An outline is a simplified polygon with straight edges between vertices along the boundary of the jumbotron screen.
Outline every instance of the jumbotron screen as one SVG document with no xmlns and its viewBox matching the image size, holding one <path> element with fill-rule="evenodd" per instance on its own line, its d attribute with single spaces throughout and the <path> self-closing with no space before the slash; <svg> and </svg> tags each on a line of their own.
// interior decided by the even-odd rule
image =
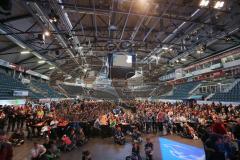
<svg viewBox="0 0 240 160">
<path fill-rule="evenodd" d="M 124 67 L 131 68 L 132 66 L 133 60 L 133 56 L 131 55 L 117 54 L 113 54 L 113 60 L 112 58 L 113 63 L 113 67 Z"/>
<path fill-rule="evenodd" d="M 135 72 L 136 55 L 133 53 L 112 53 L 108 55 L 108 77 L 111 78 L 126 79 L 131 77 L 134 76 Z"/>
</svg>

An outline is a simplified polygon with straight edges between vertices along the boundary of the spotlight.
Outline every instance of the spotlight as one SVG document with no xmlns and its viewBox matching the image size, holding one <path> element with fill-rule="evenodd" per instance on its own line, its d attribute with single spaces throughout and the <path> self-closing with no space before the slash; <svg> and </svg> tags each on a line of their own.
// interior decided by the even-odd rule
<svg viewBox="0 0 240 160">
<path fill-rule="evenodd" d="M 199 4 L 200 7 L 207 7 L 209 4 L 209 0 L 201 0 Z"/>
<path fill-rule="evenodd" d="M 224 1 L 217 1 L 214 6 L 215 9 L 221 9 L 224 5 Z"/>
<path fill-rule="evenodd" d="M 29 51 L 22 51 L 19 53 L 24 54 L 29 54 L 31 52 Z"/>
<path fill-rule="evenodd" d="M 50 17 L 49 20 L 51 23 L 57 23 L 58 19 L 59 18 L 54 17 Z"/>
<path fill-rule="evenodd" d="M 47 30 L 45 30 L 44 33 L 44 35 L 48 37 L 49 35 L 50 37 L 50 32 Z"/>
<path fill-rule="evenodd" d="M 52 12 L 48 15 L 49 17 L 50 24 L 51 23 L 57 23 L 59 19 L 59 16 L 55 14 L 53 10 L 50 11 Z"/>
</svg>

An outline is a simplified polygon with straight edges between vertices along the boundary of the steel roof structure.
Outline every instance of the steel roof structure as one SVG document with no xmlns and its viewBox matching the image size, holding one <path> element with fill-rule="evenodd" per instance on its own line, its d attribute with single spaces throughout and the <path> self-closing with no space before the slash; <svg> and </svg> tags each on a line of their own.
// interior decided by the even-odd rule
<svg viewBox="0 0 240 160">
<path fill-rule="evenodd" d="M 151 82 L 178 67 L 185 66 L 222 51 L 240 45 L 240 0 L 225 0 L 224 6 L 219 9 L 214 6 L 217 0 L 210 0 L 208 6 L 204 7 L 199 6 L 201 0 L 14 0 L 9 14 L 0 14 L 0 59 L 19 65 L 50 77 L 52 81 L 57 80 L 63 80 L 67 75 L 73 78 L 86 78 L 89 71 L 95 71 L 96 77 L 105 65 L 107 54 L 116 51 L 127 52 L 132 51 L 137 54 L 137 68 L 141 67 L 146 81 Z M 28 50 L 30 54 L 20 53 Z M 47 30 L 50 35 L 44 34 Z"/>
</svg>

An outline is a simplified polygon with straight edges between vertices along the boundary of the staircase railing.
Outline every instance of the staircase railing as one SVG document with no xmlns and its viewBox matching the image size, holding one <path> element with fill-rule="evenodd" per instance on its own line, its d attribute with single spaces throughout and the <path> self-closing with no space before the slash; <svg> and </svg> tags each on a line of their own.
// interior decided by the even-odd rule
<svg viewBox="0 0 240 160">
<path fill-rule="evenodd" d="M 230 86 L 223 91 L 225 93 L 226 93 L 233 89 L 240 81 L 240 79 L 236 79 Z"/>
<path fill-rule="evenodd" d="M 58 84 L 57 86 L 60 91 L 61 93 L 62 91 L 62 95 L 63 94 L 67 97 L 69 97 L 67 92 L 66 92 L 64 88 L 63 88 Z"/>
<path fill-rule="evenodd" d="M 199 84 L 190 91 L 189 90 L 189 94 L 193 94 L 202 84 L 201 83 Z"/>
<path fill-rule="evenodd" d="M 215 94 L 216 93 L 212 93 L 208 95 L 205 99 L 206 100 L 208 100 L 212 98 Z"/>
</svg>

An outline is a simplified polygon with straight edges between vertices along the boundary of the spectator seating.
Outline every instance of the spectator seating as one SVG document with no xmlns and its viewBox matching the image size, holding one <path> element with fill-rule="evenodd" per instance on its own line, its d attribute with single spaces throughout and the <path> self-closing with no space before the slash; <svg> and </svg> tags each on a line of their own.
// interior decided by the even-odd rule
<svg viewBox="0 0 240 160">
<path fill-rule="evenodd" d="M 117 99 L 117 97 L 110 93 L 105 91 L 98 90 L 94 90 L 91 95 L 92 98 L 101 99 Z"/>
<path fill-rule="evenodd" d="M 52 88 L 46 83 L 42 82 L 32 81 L 31 83 L 34 88 L 36 88 L 41 91 L 42 91 L 42 92 L 44 96 L 44 97 L 49 98 L 65 98 L 65 96 L 56 91 Z"/>
<path fill-rule="evenodd" d="M 189 92 L 195 88 L 196 86 L 200 84 L 200 81 L 197 81 L 193 82 L 189 82 L 181 84 L 179 84 L 175 86 L 174 87 L 172 92 L 174 93 L 172 95 L 160 96 L 161 99 L 171 99 L 175 100 L 188 99 L 190 96 Z"/>
<path fill-rule="evenodd" d="M 14 99 L 18 98 L 13 96 L 13 91 L 16 90 L 28 90 L 26 86 L 19 81 L 7 75 L 0 73 L 0 89 L 1 87 L 0 94 L 0 99 Z"/>
<path fill-rule="evenodd" d="M 90 89 L 85 87 L 79 86 L 74 86 L 61 84 L 61 87 L 68 93 L 69 97 L 73 97 L 73 98 L 79 95 L 80 96 L 86 97 L 90 98 L 90 97 L 94 99 L 94 98 L 99 99 L 116 99 L 117 97 L 110 93 L 105 91 L 99 90 Z"/>
<path fill-rule="evenodd" d="M 15 79 L 12 77 L 2 73 L 0 73 L 0 89 L 1 87 L 0 94 L 0 99 L 4 100 L 13 99 L 18 99 L 23 97 L 14 97 L 13 95 L 13 91 L 16 90 L 20 90 L 29 91 L 29 96 L 27 96 L 34 99 L 49 98 L 63 98 L 64 96 L 51 88 L 52 87 L 49 87 L 47 83 L 42 83 L 34 81 L 27 85 L 24 84 L 19 81 L 20 80 Z"/>
<path fill-rule="evenodd" d="M 61 84 L 60 86 L 67 92 L 70 97 L 76 97 L 78 95 L 85 95 L 85 94 L 87 91 L 88 90 L 81 86 L 74 86 Z"/>
<path fill-rule="evenodd" d="M 240 82 L 238 82 L 230 91 L 223 93 L 214 93 L 216 94 L 212 96 L 210 100 L 213 101 L 220 101 L 235 102 L 240 102 Z"/>
</svg>

